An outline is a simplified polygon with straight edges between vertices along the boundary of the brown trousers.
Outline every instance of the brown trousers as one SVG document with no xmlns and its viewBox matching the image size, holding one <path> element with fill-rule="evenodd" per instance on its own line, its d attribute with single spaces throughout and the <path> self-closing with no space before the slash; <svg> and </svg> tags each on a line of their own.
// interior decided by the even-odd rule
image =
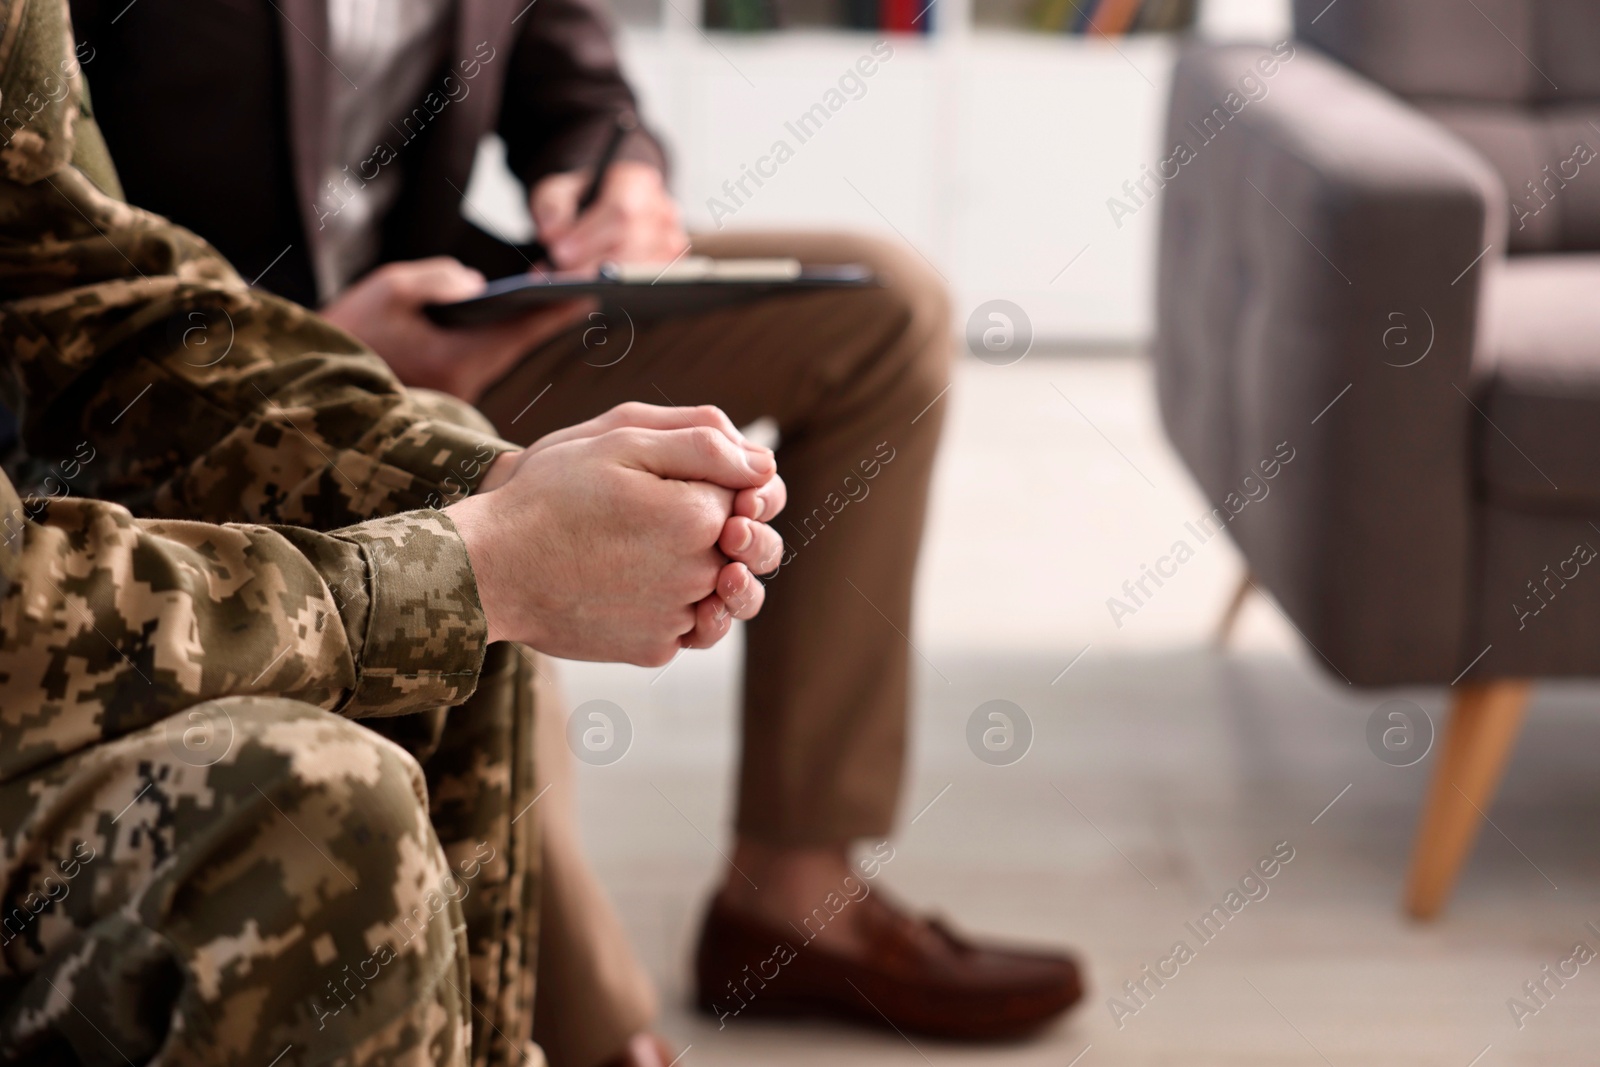
<svg viewBox="0 0 1600 1067">
<path fill-rule="evenodd" d="M 523 443 L 627 401 L 720 405 L 739 426 L 769 416 L 780 428 L 778 460 L 790 500 L 775 526 L 786 541 L 785 562 L 768 581 L 767 605 L 747 629 L 737 833 L 773 845 L 831 845 L 889 832 L 898 799 L 905 746 L 913 578 L 949 375 L 949 311 L 941 281 L 915 252 L 868 237 L 810 234 L 697 235 L 694 252 L 721 257 L 794 256 L 808 263 L 867 263 L 884 283 L 880 288 L 799 294 L 653 322 L 594 320 L 545 344 L 489 391 L 478 406 L 507 438 Z M 554 788 L 545 801 L 546 867 L 536 1037 L 557 1067 L 588 1067 L 616 1049 L 653 1016 L 653 995 L 580 852 Z M 563 711 L 541 707 L 540 778 L 563 781 Z"/>
</svg>

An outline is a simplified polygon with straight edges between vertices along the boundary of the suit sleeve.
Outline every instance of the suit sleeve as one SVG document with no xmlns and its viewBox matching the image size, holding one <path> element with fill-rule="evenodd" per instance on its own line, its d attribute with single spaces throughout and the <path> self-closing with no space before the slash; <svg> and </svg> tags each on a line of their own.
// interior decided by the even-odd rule
<svg viewBox="0 0 1600 1067">
<path fill-rule="evenodd" d="M 528 8 L 509 63 L 498 129 L 507 146 L 508 164 L 530 186 L 551 173 L 591 166 L 602 149 L 617 113 L 637 110 L 637 99 L 622 73 L 612 34 L 611 19 L 601 0 L 540 0 Z M 630 134 L 619 149 L 619 157 L 646 162 L 667 173 L 667 156 L 659 141 L 642 127 Z"/>
<path fill-rule="evenodd" d="M 0 0 L 0 93 L 9 108 L 0 136 L 0 397 L 19 415 L 21 440 L 32 461 L 50 462 L 87 448 L 98 456 L 71 486 L 75 494 L 114 498 L 149 516 L 303 524 L 327 530 L 375 516 L 441 505 L 475 490 L 491 460 L 511 446 L 480 430 L 435 421 L 413 402 L 379 358 L 309 311 L 250 287 L 208 243 L 176 225 L 122 202 L 89 111 L 83 77 L 94 65 L 77 63 L 63 0 Z M 227 182 L 225 154 L 189 165 L 216 165 L 218 181 Z"/>
<path fill-rule="evenodd" d="M 0 552 L 0 781 L 52 759 L 159 721 L 204 701 L 238 695 L 269 694 L 297 699 L 354 717 L 395 714 L 460 703 L 472 693 L 481 670 L 488 633 L 464 545 L 444 512 L 412 511 L 324 534 L 300 528 L 137 520 L 123 507 L 94 500 L 21 498 L 0 475 L 0 507 L 4 528 Z"/>
</svg>

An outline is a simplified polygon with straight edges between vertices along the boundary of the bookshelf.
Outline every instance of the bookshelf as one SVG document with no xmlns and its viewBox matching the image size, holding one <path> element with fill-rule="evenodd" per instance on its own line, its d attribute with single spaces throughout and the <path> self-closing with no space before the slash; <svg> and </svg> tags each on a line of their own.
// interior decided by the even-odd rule
<svg viewBox="0 0 1600 1067">
<path fill-rule="evenodd" d="M 1171 32 L 1172 25 L 1188 25 L 1205 36 L 1252 36 L 1288 26 L 1288 0 L 1129 0 L 1139 6 L 1166 9 L 1158 18 L 1132 24 L 1133 36 L 1148 35 L 1150 25 L 1159 24 L 1168 28 L 1158 32 Z M 932 6 L 932 33 L 959 33 L 968 28 L 1046 31 L 1036 25 L 1036 16 L 1047 8 L 1073 16 L 1094 15 L 1099 5 L 1115 0 L 935 0 Z M 636 30 L 665 30 L 675 23 L 719 32 L 736 32 L 717 25 L 706 9 L 719 0 L 611 0 L 609 6 L 620 24 Z M 783 8 L 782 24 L 754 32 L 827 29 L 848 31 L 843 14 L 847 7 L 878 6 L 887 0 L 754 0 L 762 5 Z M 1084 36 L 1081 26 L 1078 33 L 1052 32 L 1051 36 Z M 912 10 L 922 12 L 929 0 L 918 0 Z M 1183 9 L 1174 16 L 1172 8 Z"/>
<path fill-rule="evenodd" d="M 936 33 L 951 12 L 940 0 L 702 0 L 699 23 L 703 28 L 740 32 L 760 32 L 813 28 L 852 29 L 877 32 Z M 1029 28 L 1048 33 L 1114 36 L 1187 30 L 1194 23 L 1198 0 L 976 0 L 969 13 L 973 24 L 1009 28 Z M 638 16 L 647 22 L 659 21 L 662 0 L 641 0 Z"/>
</svg>

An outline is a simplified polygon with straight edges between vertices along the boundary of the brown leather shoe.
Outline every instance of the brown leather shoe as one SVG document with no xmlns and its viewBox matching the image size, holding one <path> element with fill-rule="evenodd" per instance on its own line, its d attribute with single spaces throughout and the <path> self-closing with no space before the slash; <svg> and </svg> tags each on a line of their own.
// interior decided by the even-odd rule
<svg viewBox="0 0 1600 1067">
<path fill-rule="evenodd" d="M 616 1056 L 603 1062 L 599 1067 L 669 1067 L 682 1057 L 673 1055 L 671 1048 L 661 1036 L 647 1031 L 632 1036 L 624 1050 Z"/>
<path fill-rule="evenodd" d="M 959 936 L 938 919 L 925 919 L 901 912 L 876 892 L 848 904 L 869 948 L 860 956 L 842 954 L 811 940 L 820 929 L 776 927 L 727 906 L 720 895 L 709 904 L 696 955 L 696 1006 L 726 1024 L 741 1016 L 828 1016 L 955 1040 L 996 1041 L 1020 1038 L 1040 1029 L 1081 999 L 1082 984 L 1077 963 L 1067 955 L 979 945 Z"/>
</svg>

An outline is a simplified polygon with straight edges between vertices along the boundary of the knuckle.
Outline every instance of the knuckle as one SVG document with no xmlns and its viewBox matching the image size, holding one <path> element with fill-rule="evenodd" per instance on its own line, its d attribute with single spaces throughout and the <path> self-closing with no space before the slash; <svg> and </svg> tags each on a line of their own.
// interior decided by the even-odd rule
<svg viewBox="0 0 1600 1067">
<path fill-rule="evenodd" d="M 621 425 L 605 432 L 596 439 L 607 444 L 611 449 L 634 452 L 644 449 L 648 441 L 648 435 L 642 430 L 634 426 Z"/>
<path fill-rule="evenodd" d="M 665 666 L 677 652 L 677 647 L 675 642 L 670 645 L 658 643 L 650 646 L 635 660 L 636 665 L 651 668 L 657 668 Z"/>
<path fill-rule="evenodd" d="M 416 297 L 418 286 L 415 278 L 408 274 L 393 274 L 380 280 L 380 288 L 387 293 L 389 297 L 402 301 L 413 301 Z"/>
<path fill-rule="evenodd" d="M 694 522 L 691 534 L 697 546 L 719 546 L 727 527 L 728 518 L 724 512 L 713 506 L 707 506 L 700 509 Z"/>
<path fill-rule="evenodd" d="M 690 429 L 696 450 L 708 458 L 715 457 L 719 452 L 719 442 L 721 435 L 714 429 L 702 426 L 697 426 Z"/>
<path fill-rule="evenodd" d="M 707 533 L 712 517 L 711 510 L 703 494 L 697 491 L 697 486 L 674 486 L 666 530 L 674 545 L 683 551 L 696 552 L 716 542 L 719 533 Z"/>
<path fill-rule="evenodd" d="M 671 550 L 681 553 L 691 553 L 697 551 L 702 540 L 694 509 L 675 507 L 669 511 L 663 526 L 664 532 L 668 540 L 668 545 Z"/>
<path fill-rule="evenodd" d="M 651 405 L 638 401 L 627 401 L 613 407 L 607 414 L 618 418 L 635 419 L 641 417 L 650 410 Z"/>
<path fill-rule="evenodd" d="M 684 576 L 685 587 L 684 592 L 687 597 L 698 603 L 717 591 L 720 567 L 714 562 L 703 562 L 689 569 Z"/>
</svg>

